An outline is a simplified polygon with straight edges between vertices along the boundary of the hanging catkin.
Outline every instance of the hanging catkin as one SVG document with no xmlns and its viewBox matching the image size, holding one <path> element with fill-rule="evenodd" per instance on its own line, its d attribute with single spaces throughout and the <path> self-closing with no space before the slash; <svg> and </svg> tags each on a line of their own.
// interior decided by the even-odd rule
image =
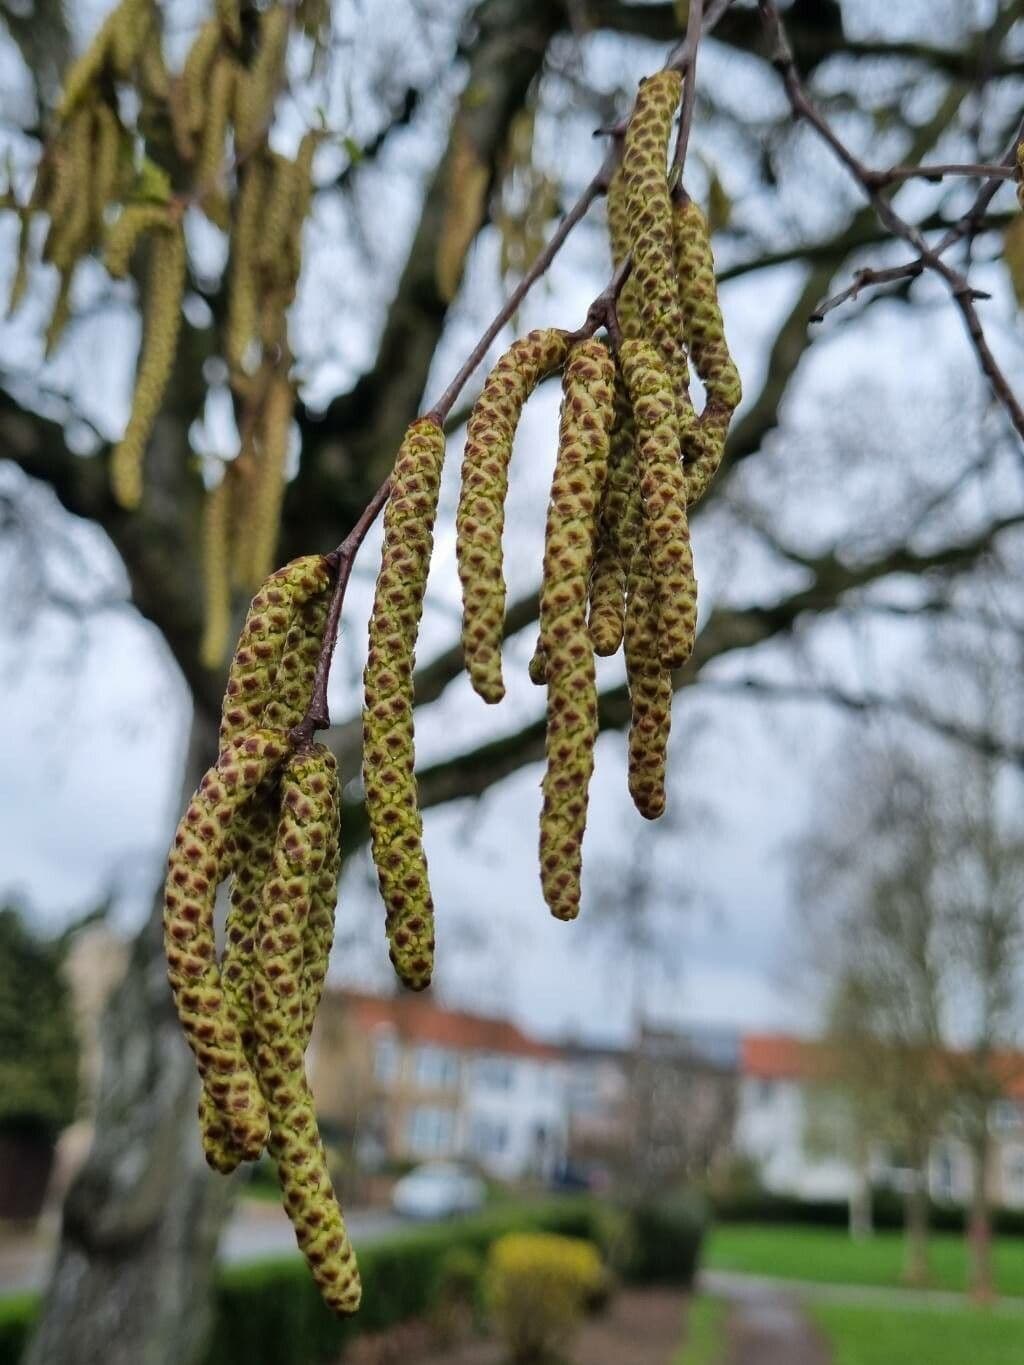
<svg viewBox="0 0 1024 1365">
<path fill-rule="evenodd" d="M 671 721 L 672 684 L 671 675 L 660 662 L 657 589 L 646 547 L 641 544 L 633 558 L 628 581 L 624 645 L 631 710 L 628 744 L 628 785 L 630 794 L 639 813 L 648 820 L 662 816 L 666 805 L 665 782 L 667 750 Z"/>
<path fill-rule="evenodd" d="M 695 429 L 696 456 L 687 470 L 687 496 L 691 506 L 704 494 L 720 465 L 731 418 L 742 397 L 740 376 L 729 352 L 717 292 L 715 269 L 707 221 L 699 205 L 687 198 L 675 203 L 674 218 L 676 265 L 683 310 L 684 337 L 695 369 L 706 389 L 706 402 Z"/>
<path fill-rule="evenodd" d="M 169 980 L 185 1035 L 194 1053 L 207 1095 L 222 1117 L 229 1136 L 245 1157 L 253 1160 L 266 1144 L 267 1114 L 244 1053 L 239 1030 L 228 1013 L 216 958 L 213 915 L 217 887 L 230 869 L 226 835 L 240 810 L 287 754 L 283 735 L 258 729 L 223 747 L 216 765 L 205 775 L 179 824 L 169 857 L 164 899 L 164 931 Z"/>
<path fill-rule="evenodd" d="M 322 556 L 314 555 L 296 559 L 269 577 L 253 598 L 231 663 L 225 693 L 220 730 L 221 748 L 249 731 L 268 723 L 285 730 L 297 722 L 302 713 L 295 698 L 278 694 L 278 677 L 288 645 L 298 654 L 300 647 L 292 634 L 298 613 L 314 609 L 310 605 L 326 594 L 331 578 Z M 308 645 L 302 661 L 288 666 L 284 678 L 291 680 L 308 666 Z"/>
<path fill-rule="evenodd" d="M 290 759 L 281 776 L 281 816 L 275 840 L 271 870 L 264 886 L 257 932 L 253 997 L 257 1073 L 270 1120 L 269 1150 L 276 1164 L 285 1209 L 295 1228 L 297 1240 L 326 1304 L 340 1314 L 355 1312 L 362 1293 L 355 1258 L 329 1176 L 324 1148 L 318 1131 L 312 1096 L 305 1076 L 303 1056 L 308 1039 L 303 974 L 304 930 L 338 816 L 333 765 L 322 745 L 314 745 Z"/>
<path fill-rule="evenodd" d="M 626 583 L 631 561 L 640 533 L 640 495 L 634 450 L 635 434 L 632 405 L 619 369 L 615 377 L 613 426 L 610 437 L 608 476 L 600 513 L 598 544 L 590 586 L 589 630 L 596 654 L 606 656 L 615 654 L 623 640 Z M 607 199 L 608 221 L 614 267 L 618 267 L 631 250 L 624 181 L 621 165 L 612 177 Z M 631 275 L 622 288 L 617 309 L 621 333 L 627 339 L 639 337 L 642 326 Z"/>
<path fill-rule="evenodd" d="M 565 920 L 579 914 L 582 847 L 597 730 L 597 702 L 594 660 L 587 629 L 586 598 L 597 533 L 597 514 L 607 470 L 609 435 L 612 420 L 613 360 L 603 343 L 590 339 L 571 348 L 563 378 L 563 399 L 558 450 L 548 510 L 540 607 L 540 627 L 548 690 L 546 742 L 547 766 L 544 779 L 540 839 L 541 883 L 546 902 L 554 915 Z"/>
<path fill-rule="evenodd" d="M 200 649 L 200 660 L 204 667 L 212 669 L 221 666 L 230 640 L 231 618 L 229 525 L 231 489 L 226 471 L 219 484 L 206 492 L 203 504 L 202 529 L 202 550 L 204 601 L 204 626 Z"/>
<path fill-rule="evenodd" d="M 680 668 L 691 655 L 696 631 L 696 586 L 687 517 L 687 484 L 680 457 L 678 430 L 675 421 L 675 401 L 670 380 L 653 346 L 645 341 L 624 341 L 620 350 L 620 362 L 634 410 L 645 540 L 650 566 L 657 586 L 659 658 L 665 668 Z"/>
<path fill-rule="evenodd" d="M 568 345 L 565 331 L 541 328 L 516 341 L 490 372 L 470 417 L 462 469 L 462 482 L 456 522 L 457 529 L 456 554 L 463 595 L 463 647 L 468 674 L 475 691 L 487 702 L 496 703 L 504 696 L 501 661 L 506 595 L 502 549 L 509 466 L 515 433 L 526 400 L 540 382 L 564 363 Z"/>
<path fill-rule="evenodd" d="M 443 429 L 425 418 L 409 426 L 395 462 L 384 517 L 384 542 L 369 631 L 369 650 L 365 674 L 363 775 L 374 862 L 384 903 L 391 960 L 402 981 L 416 991 L 430 984 L 434 949 L 434 913 L 422 840 L 422 820 L 418 807 L 414 769 L 413 674 L 415 647 L 428 572 L 444 451 Z"/>
<path fill-rule="evenodd" d="M 166 217 L 164 226 L 153 232 L 145 306 L 143 340 L 129 420 L 124 436 L 114 450 L 111 465 L 112 488 L 116 500 L 123 508 L 137 508 L 142 498 L 144 452 L 173 369 L 179 332 L 186 271 L 185 239 L 180 221 Z"/>
<path fill-rule="evenodd" d="M 691 410 L 688 367 L 683 342 L 683 320 L 676 277 L 672 211 L 667 180 L 667 152 L 674 114 L 679 101 L 681 78 L 677 72 L 663 71 L 641 82 L 635 107 L 626 133 L 622 164 L 625 189 L 626 213 L 633 257 L 631 277 L 645 337 L 655 346 L 673 382 L 679 420 L 684 425 Z"/>
</svg>

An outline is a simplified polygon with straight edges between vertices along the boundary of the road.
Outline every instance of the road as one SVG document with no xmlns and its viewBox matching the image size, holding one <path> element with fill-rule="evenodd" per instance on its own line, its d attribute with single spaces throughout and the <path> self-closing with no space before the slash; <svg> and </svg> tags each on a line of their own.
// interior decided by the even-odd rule
<svg viewBox="0 0 1024 1365">
<path fill-rule="evenodd" d="M 221 1239 L 218 1255 L 222 1263 L 241 1263 L 290 1254 L 298 1255 L 293 1231 L 280 1205 L 271 1201 L 246 1200 L 238 1202 Z M 0 1296 L 40 1289 L 45 1285 L 56 1242 L 56 1225 L 48 1225 L 30 1234 L 0 1233 Z M 409 1224 L 387 1210 L 357 1209 L 346 1213 L 347 1226 L 357 1245 L 377 1240 Z"/>
</svg>

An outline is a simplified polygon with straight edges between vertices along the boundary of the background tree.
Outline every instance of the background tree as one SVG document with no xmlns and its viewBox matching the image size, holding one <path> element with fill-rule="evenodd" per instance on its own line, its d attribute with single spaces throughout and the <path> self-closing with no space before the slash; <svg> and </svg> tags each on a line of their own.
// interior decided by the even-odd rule
<svg viewBox="0 0 1024 1365">
<path fill-rule="evenodd" d="M 934 183 L 864 175 L 864 163 L 835 165 L 817 127 L 795 129 L 778 73 L 774 6 L 729 6 L 702 52 L 693 164 L 688 189 L 735 205 L 717 240 L 730 329 L 743 313 L 753 325 L 741 358 L 747 395 L 715 492 L 696 520 L 710 560 L 722 546 L 722 571 L 704 581 L 705 616 L 695 655 L 676 686 L 706 685 L 711 695 L 790 699 L 813 694 L 856 709 L 880 704 L 1020 761 L 1015 733 L 972 728 L 890 668 L 853 674 L 841 648 L 847 631 L 905 624 L 911 637 L 922 613 L 955 617 L 1011 595 L 1024 510 L 1016 477 L 1015 415 L 988 368 L 976 379 L 977 339 L 915 348 L 912 302 L 926 309 L 933 344 L 931 277 L 951 283 L 914 243 L 909 266 L 893 251 L 890 200 L 898 200 L 931 251 L 956 260 L 998 296 L 985 321 L 1011 377 L 1013 304 L 998 254 L 1015 206 L 1005 183 L 1020 115 L 1015 3 L 900 7 L 905 27 L 894 37 L 881 4 L 839 5 L 794 4 L 785 16 L 796 70 L 845 139 L 880 168 L 940 156 L 979 162 L 976 185 L 960 175 Z M 407 6 L 408 22 L 380 32 L 371 13 L 337 7 L 322 87 L 307 83 L 300 41 L 280 100 L 275 137 L 315 126 L 319 95 L 332 137 L 316 158 L 305 278 L 311 282 L 289 337 L 300 382 L 277 559 L 334 546 L 355 523 L 389 468 L 404 426 L 449 376 L 466 337 L 494 312 L 489 272 L 509 174 L 518 189 L 524 157 L 509 153 L 525 107 L 538 127 L 531 160 L 570 205 L 601 162 L 589 134 L 624 109 L 635 83 L 679 36 L 677 8 L 671 3 L 442 1 Z M 75 286 L 64 348 L 44 365 L 42 335 L 55 284 L 49 267 L 31 272 L 22 316 L 0 338 L 0 441 L 13 466 L 2 486 L 12 591 L 30 622 L 53 605 L 86 614 L 125 601 L 154 627 L 187 684 L 194 714 L 184 786 L 189 790 L 212 752 L 224 670 L 202 662 L 201 462 L 228 452 L 216 420 L 227 396 L 215 352 L 216 325 L 224 316 L 223 242 L 207 224 L 194 227 L 178 360 L 147 453 L 146 495 L 138 512 L 119 509 L 108 488 L 109 441 L 118 438 L 123 369 L 102 382 L 97 357 L 131 352 L 133 333 L 116 330 L 135 297 L 87 261 Z M 194 1081 L 169 1010 L 155 914 L 137 938 L 131 971 L 109 1014 L 96 1146 L 67 1203 L 60 1255 L 32 1360 L 183 1362 L 195 1354 L 225 1189 L 204 1172 L 192 1123 Z M 60 5 L 0 6 L 17 72 L 5 112 L 19 204 L 32 174 L 71 41 Z M 426 808 L 477 796 L 543 755 L 544 722 L 524 707 L 519 729 L 445 753 L 422 768 L 419 793 Z M 917 369 L 889 387 L 884 375 L 851 366 L 834 393 L 798 410 L 789 399 L 813 388 L 815 357 L 849 337 L 876 340 L 875 326 L 913 351 Z M 96 550 L 66 592 L 68 517 L 100 527 L 126 571 L 127 587 Z M 420 704 L 460 700 L 461 650 L 440 646 L 416 677 Z M 863 294 L 816 332 L 809 315 L 869 262 L 895 273 L 855 277 Z M 477 211 L 452 219 L 450 183 L 469 140 Z M 629 714 L 625 684 L 612 672 L 601 695 L 600 727 L 621 729 Z M 538 603 L 528 580 L 508 612 L 508 635 L 532 637 Z M 359 725 L 350 717 L 330 734 L 346 775 L 358 768 Z M 573 265 L 600 287 L 608 262 L 583 234 Z M 379 200 L 406 231 L 359 235 L 358 226 Z M 343 827 L 353 847 L 365 832 L 354 793 Z M 199 29 L 176 11 L 168 51 Z M 15 273 L 17 222 L 8 220 L 4 256 Z M 961 289 L 955 305 L 970 324 L 981 304 Z M 843 487 L 843 498 L 823 516 L 821 490 Z M 570 278 L 554 271 L 554 298 L 572 293 Z M 468 260 L 468 276 L 453 304 L 450 295 Z M 956 420 L 973 439 L 949 439 Z"/>
</svg>

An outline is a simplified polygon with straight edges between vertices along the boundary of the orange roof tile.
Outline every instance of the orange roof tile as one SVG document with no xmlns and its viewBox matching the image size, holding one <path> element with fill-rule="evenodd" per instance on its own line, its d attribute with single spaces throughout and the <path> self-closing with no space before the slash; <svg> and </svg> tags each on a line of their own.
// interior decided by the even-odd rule
<svg viewBox="0 0 1024 1365">
<path fill-rule="evenodd" d="M 562 1054 L 559 1048 L 530 1037 L 514 1024 L 506 1020 L 443 1007 L 428 997 L 420 995 L 385 997 L 346 991 L 332 992 L 361 1028 L 370 1031 L 376 1028 L 391 1027 L 405 1042 L 437 1045 L 455 1050 L 502 1054 L 556 1061 Z"/>
</svg>

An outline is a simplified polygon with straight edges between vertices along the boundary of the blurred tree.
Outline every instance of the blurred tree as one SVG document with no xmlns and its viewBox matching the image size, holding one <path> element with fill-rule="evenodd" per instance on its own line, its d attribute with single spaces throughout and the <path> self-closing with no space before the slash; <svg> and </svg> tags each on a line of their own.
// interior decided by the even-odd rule
<svg viewBox="0 0 1024 1365">
<path fill-rule="evenodd" d="M 61 972 L 67 939 L 44 940 L 31 933 L 20 910 L 7 907 L 0 909 L 0 1129 L 39 1132 L 51 1140 L 74 1118 L 78 1084 L 78 1052 L 69 992 Z"/>
<path fill-rule="evenodd" d="M 558 129 L 544 169 L 568 182 L 574 157 L 590 164 L 589 128 L 623 105 L 626 86 L 662 59 L 638 44 L 679 38 L 677 6 L 609 0 L 442 0 L 408 5 L 408 27 L 337 7 L 344 36 L 295 37 L 272 132 L 318 125 L 321 107 L 359 135 L 329 138 L 335 154 L 314 177 L 313 210 L 357 220 L 360 198 L 379 196 L 386 179 L 401 179 L 414 218 L 404 265 L 363 293 L 347 293 L 344 323 L 328 318 L 346 363 L 317 374 L 320 404 L 295 397 L 289 459 L 299 464 L 285 491 L 277 559 L 332 547 L 355 522 L 385 474 L 440 355 L 449 356 L 465 314 L 449 329 L 449 301 L 474 243 L 490 239 L 490 206 L 505 166 L 517 118 L 528 104 Z M 745 78 L 703 86 L 697 120 L 709 129 L 708 152 L 736 204 L 720 246 L 724 277 L 758 289 L 764 361 L 746 367 L 747 406 L 731 437 L 717 495 L 701 508 L 702 524 L 718 525 L 733 547 L 769 544 L 774 577 L 732 582 L 707 611 L 693 661 L 675 680 L 683 688 L 705 679 L 709 664 L 753 661 L 760 650 L 848 613 L 879 613 L 886 584 L 909 578 L 925 583 L 929 610 L 954 611 L 954 592 L 1024 521 L 1018 495 L 1007 494 L 964 526 L 955 498 L 1002 473 L 1007 421 L 987 413 L 983 457 L 958 442 L 941 476 L 892 460 L 892 425 L 847 393 L 806 444 L 815 458 L 794 464 L 793 489 L 812 492 L 825 452 L 843 452 L 833 425 L 851 411 L 862 421 L 849 456 L 827 469 L 830 485 L 871 461 L 868 514 L 851 497 L 848 519 L 831 533 L 768 479 L 752 489 L 745 464 L 765 446 L 813 339 L 808 317 L 891 230 L 834 183 L 791 124 L 771 67 L 772 43 L 754 10 L 726 9 L 705 60 L 734 61 Z M 207 1177 L 193 1126 L 194 1075 L 169 1007 L 156 909 L 135 944 L 132 968 L 108 1015 L 95 1149 L 67 1201 L 60 1252 L 30 1364 L 181 1365 L 194 1357 L 205 1331 L 206 1290 L 228 1186 Z M 54 297 L 50 265 L 28 272 L 26 311 L 0 366 L 0 445 L 26 478 L 49 485 L 64 511 L 101 527 L 124 562 L 134 607 L 158 629 L 191 691 L 195 717 L 184 785 L 189 790 L 213 753 L 225 669 L 204 660 L 201 528 L 204 487 L 194 433 L 211 391 L 226 391 L 217 335 L 228 313 L 215 228 L 196 220 L 203 185 L 188 202 L 189 272 L 177 359 L 146 454 L 146 490 L 139 510 L 126 512 L 110 494 L 108 445 L 87 420 L 96 366 L 82 318 L 116 317 L 126 298 L 87 257 L 71 297 L 65 354 L 84 363 L 78 373 L 41 364 L 42 300 Z M 901 6 L 907 25 L 893 38 L 870 0 L 843 6 L 794 5 L 788 17 L 796 70 L 816 80 L 827 111 L 879 157 L 917 161 L 944 141 L 953 153 L 1001 158 L 1017 126 L 1023 61 L 1008 38 L 1019 4 L 948 6 L 943 41 L 936 42 L 933 5 Z M 57 99 L 53 75 L 71 46 L 64 22 L 71 9 L 39 0 L 0 6 L 0 17 L 25 66 L 6 109 L 15 189 L 27 189 Z M 424 807 L 477 795 L 543 754 L 544 722 L 538 718 L 503 738 L 439 759 L 419 775 Z M 925 189 L 921 227 L 993 255 L 1010 212 L 991 208 L 998 177 L 978 204 L 960 182 Z M 16 573 L 45 581 L 55 535 L 23 524 L 28 498 L 6 498 Z M 145 192 L 181 171 L 166 123 L 148 123 L 146 102 L 131 145 L 146 137 Z M 462 672 L 457 647 L 426 662 L 417 675 L 417 700 L 434 701 Z M 353 232 L 325 272 L 350 286 L 360 277 L 370 245 Z M 358 769 L 359 722 L 353 718 L 330 735 L 346 774 Z M 847 316 L 859 321 L 880 296 L 898 306 L 919 292 L 913 268 Z M 471 165 L 472 213 L 451 217 L 451 164 Z M 601 694 L 600 727 L 622 728 L 630 707 L 621 682 Z M 326 352 L 322 324 L 311 338 L 287 338 L 305 375 Z M 536 593 L 510 606 L 507 633 L 533 629 Z M 208 204 L 215 216 L 231 210 L 239 178 L 227 173 Z M 830 690 L 840 705 L 907 705 L 907 699 Z M 591 59 L 613 33 L 628 80 Z M 422 176 L 402 167 L 410 131 L 426 149 Z M 111 110 L 133 118 L 122 82 L 104 75 Z M 142 53 L 150 95 L 162 85 L 153 41 Z M 258 6 L 244 4 L 243 51 L 249 57 Z M 345 835 L 355 845 L 365 830 L 358 808 L 346 812 Z M 968 732 L 961 738 L 1006 750 L 1013 737 Z M 782 501 L 801 509 L 786 540 L 779 525 Z M 338 92 L 337 66 L 348 60 L 356 85 Z M 378 308 L 385 314 L 377 336 L 359 325 Z M 330 7 L 290 6 L 303 24 Z M 584 109 L 579 138 L 568 140 L 573 107 Z M 176 6 L 168 48 L 187 25 Z M 237 391 L 234 410 L 244 428 L 245 400 Z"/>
</svg>

